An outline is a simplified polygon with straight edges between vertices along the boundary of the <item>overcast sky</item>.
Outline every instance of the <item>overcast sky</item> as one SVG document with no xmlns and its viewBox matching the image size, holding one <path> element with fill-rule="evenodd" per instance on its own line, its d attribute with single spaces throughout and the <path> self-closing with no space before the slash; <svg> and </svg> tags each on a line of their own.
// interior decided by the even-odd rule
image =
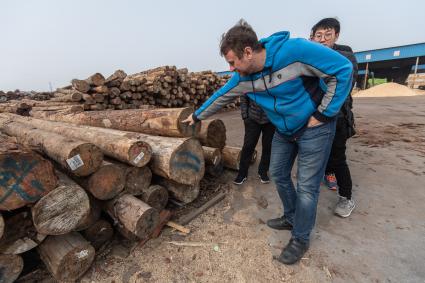
<svg viewBox="0 0 425 283">
<path fill-rule="evenodd" d="M 221 35 L 241 18 L 246 19 L 253 27 L 260 38 L 282 30 L 290 31 L 292 37 L 308 37 L 311 26 L 323 17 L 339 17 L 342 27 L 339 43 L 351 45 L 355 51 L 425 42 L 425 0 L 387 1 L 364 0 L 350 1 L 322 0 L 318 1 L 230 0 L 201 1 L 189 0 L 172 1 L 98 0 L 0 0 L 0 90 L 49 90 L 49 81 L 54 88 L 66 85 L 73 78 L 85 78 L 98 71 L 107 76 L 117 69 L 122 69 L 128 73 L 133 73 L 160 65 L 174 65 L 187 68 L 191 71 L 209 70 L 219 71 L 228 69 L 223 58 L 219 56 L 218 46 Z"/>
</svg>

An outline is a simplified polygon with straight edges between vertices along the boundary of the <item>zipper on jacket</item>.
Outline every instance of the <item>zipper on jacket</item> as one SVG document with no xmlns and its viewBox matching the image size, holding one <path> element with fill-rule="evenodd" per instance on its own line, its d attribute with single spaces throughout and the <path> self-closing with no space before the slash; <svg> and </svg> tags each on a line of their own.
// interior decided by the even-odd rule
<svg viewBox="0 0 425 283">
<path fill-rule="evenodd" d="M 266 83 L 263 72 L 261 72 L 261 74 L 263 81 L 267 94 L 274 98 L 274 109 L 277 114 L 279 114 L 278 110 L 277 112 L 276 103 L 277 103 L 276 98 L 275 96 L 271 95 L 267 86 Z M 289 128 L 287 126 L 286 120 L 284 115 L 281 115 L 283 119 L 284 123 L 284 125 L 287 131 L 289 131 Z M 271 82 L 271 79 L 272 73 L 270 69 L 270 77 L 269 81 Z"/>
</svg>

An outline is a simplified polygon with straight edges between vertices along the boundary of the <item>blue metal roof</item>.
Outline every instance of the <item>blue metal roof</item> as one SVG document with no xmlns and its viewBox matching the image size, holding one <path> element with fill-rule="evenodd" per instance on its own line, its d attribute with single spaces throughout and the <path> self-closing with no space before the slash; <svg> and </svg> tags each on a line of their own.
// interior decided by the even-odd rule
<svg viewBox="0 0 425 283">
<path fill-rule="evenodd" d="M 356 58 L 359 63 L 373 62 L 380 61 L 393 60 L 400 59 L 425 56 L 425 43 L 417 43 L 419 44 L 414 44 L 387 48 L 364 51 L 356 52 L 355 53 Z"/>
</svg>

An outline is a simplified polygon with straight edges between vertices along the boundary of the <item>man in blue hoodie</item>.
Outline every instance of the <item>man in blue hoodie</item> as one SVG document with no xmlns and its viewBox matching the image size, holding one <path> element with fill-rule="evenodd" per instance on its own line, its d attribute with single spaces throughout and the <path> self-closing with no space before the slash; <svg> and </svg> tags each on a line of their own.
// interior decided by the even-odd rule
<svg viewBox="0 0 425 283">
<path fill-rule="evenodd" d="M 321 180 L 323 176 L 335 131 L 335 119 L 351 88 L 352 64 L 344 57 L 331 49 L 304 39 L 289 38 L 289 32 L 279 32 L 259 41 L 253 29 L 244 20 L 240 20 L 236 25 L 223 35 L 220 45 L 220 51 L 230 66 L 230 70 L 236 72 L 233 77 L 185 121 L 191 123 L 206 119 L 238 96 L 245 95 L 256 102 L 265 112 L 276 128 L 272 144 L 270 171 L 272 179 L 275 183 L 284 208 L 283 216 L 266 222 L 269 227 L 280 230 L 292 230 L 292 237 L 277 259 L 284 264 L 292 264 L 300 260 L 309 247 L 310 234 L 314 226 Z M 297 157 L 297 188 L 295 188 L 291 178 L 291 170 Z"/>
</svg>

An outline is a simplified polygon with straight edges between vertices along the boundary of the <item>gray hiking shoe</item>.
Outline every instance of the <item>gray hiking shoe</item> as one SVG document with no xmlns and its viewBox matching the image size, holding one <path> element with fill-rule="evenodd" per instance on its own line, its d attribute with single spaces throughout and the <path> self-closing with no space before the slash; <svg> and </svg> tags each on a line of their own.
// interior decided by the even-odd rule
<svg viewBox="0 0 425 283">
<path fill-rule="evenodd" d="M 341 197 L 340 195 L 338 202 L 334 211 L 335 214 L 341 217 L 345 217 L 343 218 L 349 217 L 351 213 L 354 209 L 355 208 L 355 204 L 353 200 L 351 198 L 350 200 L 344 197 Z"/>
</svg>

